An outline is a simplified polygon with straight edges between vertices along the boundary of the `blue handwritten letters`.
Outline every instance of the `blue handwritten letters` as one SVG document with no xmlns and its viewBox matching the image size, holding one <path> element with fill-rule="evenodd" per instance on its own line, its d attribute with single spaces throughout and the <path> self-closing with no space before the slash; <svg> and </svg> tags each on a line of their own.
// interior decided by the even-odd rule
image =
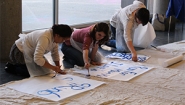
<svg viewBox="0 0 185 105">
<path fill-rule="evenodd" d="M 48 76 L 36 77 L 30 78 L 22 81 L 18 81 L 13 83 L 7 86 L 9 87 L 16 90 L 30 94 L 31 94 L 51 100 L 56 101 L 58 101 L 74 95 L 93 89 L 98 86 L 104 83 L 104 82 L 97 81 L 80 77 L 75 76 L 71 75 L 57 75 L 57 77 L 53 78 L 50 77 L 52 76 Z"/>
<path fill-rule="evenodd" d="M 108 64 L 104 64 L 101 66 L 96 66 L 90 67 L 90 74 L 91 76 L 95 76 L 103 78 L 115 79 L 116 80 L 127 81 L 143 73 L 152 69 L 152 67 L 148 67 L 143 65 L 138 65 L 124 64 L 121 62 L 112 61 L 110 62 L 106 63 Z M 81 70 L 75 69 L 75 72 L 85 74 L 87 74 L 87 70 Z"/>
<path fill-rule="evenodd" d="M 55 87 L 51 88 L 52 89 L 41 90 L 37 92 L 39 96 L 40 95 L 53 95 L 51 94 L 58 96 L 56 97 L 60 98 L 60 95 L 56 93 L 58 93 L 64 91 L 66 89 L 78 90 L 82 90 L 91 86 L 91 84 L 87 83 L 80 84 L 72 83 L 66 86 L 61 86 L 63 85 Z"/>
<path fill-rule="evenodd" d="M 111 54 L 106 56 L 108 58 L 116 58 L 124 60 L 132 60 L 132 56 L 131 53 L 121 53 L 115 52 Z M 144 55 L 138 55 L 138 60 L 139 62 L 143 62 L 147 60 L 149 57 Z"/>
</svg>

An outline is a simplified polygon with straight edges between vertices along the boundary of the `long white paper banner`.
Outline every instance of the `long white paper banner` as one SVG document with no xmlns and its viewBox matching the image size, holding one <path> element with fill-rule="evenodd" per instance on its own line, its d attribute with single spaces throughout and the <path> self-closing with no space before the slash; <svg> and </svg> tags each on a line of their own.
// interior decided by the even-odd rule
<svg viewBox="0 0 185 105">
<path fill-rule="evenodd" d="M 115 52 L 106 56 L 108 58 L 118 58 L 124 60 L 132 60 L 132 56 L 131 53 L 121 53 Z M 149 57 L 144 55 L 138 55 L 138 60 L 139 62 L 143 62 L 147 60 L 148 58 L 149 60 Z"/>
<path fill-rule="evenodd" d="M 51 100 L 56 101 L 58 101 L 74 95 L 90 90 L 98 86 L 103 84 L 104 82 L 97 81 L 89 79 L 79 77 L 71 75 L 59 75 L 54 78 L 51 78 L 51 76 L 34 77 L 32 78 L 26 79 L 19 81 L 6 85 L 8 87 L 19 91 L 22 92 L 35 95 L 41 97 Z"/>
<path fill-rule="evenodd" d="M 111 61 L 113 62 L 109 62 L 106 64 L 101 65 L 103 66 L 94 66 L 90 67 L 89 71 L 91 76 L 96 76 L 98 77 L 111 79 L 123 81 L 128 81 L 135 77 L 144 73 L 152 69 L 153 69 L 153 67 L 149 67 L 141 65 L 124 64 L 121 62 L 117 62 Z M 86 74 L 84 75 L 88 74 L 88 73 L 87 69 L 71 68 L 76 71 L 73 71 L 77 73 Z"/>
</svg>

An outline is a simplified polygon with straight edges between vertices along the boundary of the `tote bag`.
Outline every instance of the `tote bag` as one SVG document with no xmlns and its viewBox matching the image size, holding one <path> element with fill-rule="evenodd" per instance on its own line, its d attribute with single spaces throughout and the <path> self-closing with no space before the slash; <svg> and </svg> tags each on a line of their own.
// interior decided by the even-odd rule
<svg viewBox="0 0 185 105">
<path fill-rule="evenodd" d="M 152 24 L 152 25 L 156 31 L 165 31 L 165 26 L 164 22 L 165 18 L 163 15 L 155 13 L 154 15 L 153 13 Z"/>
<path fill-rule="evenodd" d="M 141 25 L 141 24 L 134 30 L 133 39 L 133 45 L 136 47 L 147 48 L 152 42 L 156 37 L 156 35 L 153 27 L 149 22 L 144 26 Z"/>
</svg>

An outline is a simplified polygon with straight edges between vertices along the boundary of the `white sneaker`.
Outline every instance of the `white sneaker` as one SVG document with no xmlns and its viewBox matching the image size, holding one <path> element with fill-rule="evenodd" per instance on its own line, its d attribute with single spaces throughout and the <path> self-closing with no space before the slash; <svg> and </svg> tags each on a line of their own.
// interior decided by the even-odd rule
<svg viewBox="0 0 185 105">
<path fill-rule="evenodd" d="M 115 48 L 107 46 L 108 45 L 101 45 L 101 47 L 103 50 L 112 51 L 113 50 L 117 50 Z"/>
</svg>

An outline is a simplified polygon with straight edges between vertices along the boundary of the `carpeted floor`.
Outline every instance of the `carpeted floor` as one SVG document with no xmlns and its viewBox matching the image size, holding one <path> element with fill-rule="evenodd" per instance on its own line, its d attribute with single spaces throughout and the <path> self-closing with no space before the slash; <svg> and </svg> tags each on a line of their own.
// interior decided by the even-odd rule
<svg viewBox="0 0 185 105">
<path fill-rule="evenodd" d="M 175 29 L 174 31 L 170 31 L 169 35 L 167 31 L 161 32 L 163 31 L 159 32 L 161 31 L 156 31 L 156 36 L 157 36 L 155 40 L 153 41 L 152 45 L 153 45 L 157 46 L 166 44 L 178 41 L 184 40 L 185 38 L 185 28 L 184 28 L 182 23 L 176 23 Z M 4 69 L 6 62 L 0 62 L 0 85 L 11 81 L 20 80 L 26 77 L 22 77 L 17 75 L 10 74 L 6 72 L 5 71 Z M 106 55 L 112 53 L 111 51 L 107 51 L 100 48 L 99 47 L 99 51 L 104 55 Z"/>
</svg>

